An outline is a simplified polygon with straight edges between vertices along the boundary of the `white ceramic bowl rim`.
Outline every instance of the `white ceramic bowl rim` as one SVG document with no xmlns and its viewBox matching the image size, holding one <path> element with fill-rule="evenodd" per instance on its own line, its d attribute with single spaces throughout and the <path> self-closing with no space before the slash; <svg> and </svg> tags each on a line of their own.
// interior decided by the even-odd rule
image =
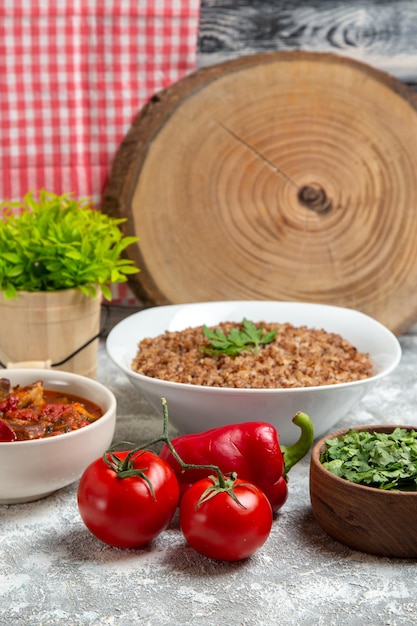
<svg viewBox="0 0 417 626">
<path fill-rule="evenodd" d="M 56 379 L 71 385 L 71 383 L 79 382 L 90 386 L 103 396 L 103 403 L 108 405 L 105 410 L 100 402 L 95 402 L 103 409 L 103 415 L 94 422 L 79 429 L 50 437 L 20 441 L 6 442 L 0 442 L 0 448 L 13 445 L 14 448 L 29 446 L 35 447 L 49 445 L 54 441 L 63 437 L 67 439 L 80 437 L 85 429 L 94 429 L 99 427 L 99 421 L 108 419 L 116 410 L 116 400 L 114 394 L 102 384 L 94 379 L 90 379 L 74 373 L 70 373 L 59 370 L 54 371 L 52 370 L 30 369 L 5 370 L 10 371 L 26 375 L 30 378 L 32 377 L 34 382 L 45 377 L 45 371 L 48 378 L 52 375 L 56 375 Z M 54 389 L 58 385 L 52 381 L 45 381 L 45 389 Z"/>
<path fill-rule="evenodd" d="M 361 380 L 317 386 L 261 389 L 218 387 L 174 382 L 143 375 L 126 366 L 117 353 L 117 343 L 122 335 L 124 326 L 128 324 L 131 319 L 127 318 L 115 326 L 109 334 L 107 341 L 107 348 L 109 356 L 122 371 L 133 379 L 145 382 L 158 382 L 169 388 L 203 390 L 208 393 L 221 390 L 225 394 L 277 394 L 291 394 L 295 391 L 300 394 L 309 393 L 314 390 L 328 388 L 335 389 L 360 386 L 385 377 L 397 367 L 402 355 L 401 347 L 398 340 L 392 332 L 375 319 L 357 310 L 329 305 L 310 303 L 258 301 L 227 301 L 223 302 L 208 302 L 152 307 L 131 315 L 130 318 L 136 318 L 140 325 L 140 317 L 143 313 L 160 314 L 170 323 L 171 318 L 183 310 L 201 307 L 213 310 L 220 305 L 232 305 L 242 311 L 245 306 L 253 305 L 263 307 L 271 304 L 283 308 L 294 307 L 309 310 L 313 309 L 336 313 L 346 313 L 366 321 L 374 326 L 390 345 L 390 354 L 389 363 L 371 376 Z M 141 336 L 141 338 L 160 335 L 163 331 Z M 134 353 L 137 349 L 137 343 L 133 337 L 132 341 Z M 204 322 L 200 321 L 193 326 L 199 325 Z M 308 321 L 303 323 L 308 325 Z M 132 360 L 134 355 L 132 351 Z M 222 319 L 226 320 L 223 315 Z"/>
</svg>

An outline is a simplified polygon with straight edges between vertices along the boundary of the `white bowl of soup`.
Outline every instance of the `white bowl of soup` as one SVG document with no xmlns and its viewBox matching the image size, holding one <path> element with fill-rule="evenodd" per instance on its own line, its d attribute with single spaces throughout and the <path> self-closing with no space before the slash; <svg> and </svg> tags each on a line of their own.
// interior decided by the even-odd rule
<svg viewBox="0 0 417 626">
<path fill-rule="evenodd" d="M 85 469 L 92 461 L 99 457 L 110 447 L 114 435 L 116 418 L 116 400 L 114 394 L 102 384 L 92 379 L 71 373 L 49 369 L 1 369 L 0 377 L 0 504 L 15 504 L 40 499 L 78 480 Z"/>
</svg>

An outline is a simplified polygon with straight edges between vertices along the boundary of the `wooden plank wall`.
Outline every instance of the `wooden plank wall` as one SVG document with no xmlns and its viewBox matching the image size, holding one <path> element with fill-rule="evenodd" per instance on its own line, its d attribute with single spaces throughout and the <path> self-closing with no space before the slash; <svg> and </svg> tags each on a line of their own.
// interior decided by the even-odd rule
<svg viewBox="0 0 417 626">
<path fill-rule="evenodd" d="M 396 77 L 417 91 L 417 0 L 202 0 L 197 58 L 199 67 L 216 64 L 245 55 L 275 51 L 301 50 L 333 53 L 346 56 L 369 64 Z"/>
</svg>

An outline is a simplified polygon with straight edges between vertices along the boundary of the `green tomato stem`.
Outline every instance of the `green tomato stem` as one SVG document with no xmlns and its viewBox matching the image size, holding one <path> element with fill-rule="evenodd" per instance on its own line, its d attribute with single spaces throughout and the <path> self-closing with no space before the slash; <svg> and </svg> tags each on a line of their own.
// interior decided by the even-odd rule
<svg viewBox="0 0 417 626">
<path fill-rule="evenodd" d="M 126 456 L 124 461 L 120 461 L 113 453 L 112 450 L 123 443 L 129 442 L 120 442 L 113 445 L 110 451 L 112 462 L 107 459 L 107 452 L 103 456 L 103 460 L 122 478 L 132 474 L 128 472 L 132 465 L 132 460 L 135 455 L 144 450 L 158 443 L 165 443 L 168 447 L 173 455 L 184 471 L 195 469 L 210 470 L 216 474 L 219 486 L 221 490 L 226 490 L 230 488 L 229 483 L 226 483 L 226 478 L 218 466 L 214 465 L 206 465 L 188 464 L 183 461 L 174 447 L 170 439 L 168 429 L 169 431 L 168 408 L 166 398 L 162 398 L 163 412 L 163 434 L 157 437 L 143 445 L 132 449 Z"/>
<path fill-rule="evenodd" d="M 218 480 L 220 489 L 226 489 L 226 483 L 224 475 L 218 466 L 212 465 L 204 465 L 188 464 L 183 461 L 173 446 L 168 433 L 168 407 L 166 398 L 162 398 L 163 412 L 163 434 L 161 440 L 165 442 L 169 448 L 174 457 L 181 466 L 184 471 L 194 469 L 204 469 L 212 471 L 216 473 Z"/>
</svg>

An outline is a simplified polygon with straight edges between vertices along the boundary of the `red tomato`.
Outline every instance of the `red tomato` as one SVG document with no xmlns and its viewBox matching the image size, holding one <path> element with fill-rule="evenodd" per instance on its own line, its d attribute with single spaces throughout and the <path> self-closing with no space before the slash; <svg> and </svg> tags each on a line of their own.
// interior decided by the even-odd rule
<svg viewBox="0 0 417 626">
<path fill-rule="evenodd" d="M 230 561 L 236 561 L 249 557 L 265 543 L 271 531 L 273 516 L 271 506 L 265 494 L 255 486 L 239 479 L 235 479 L 233 490 L 238 501 L 237 503 L 227 491 L 217 491 L 213 497 L 200 503 L 201 496 L 216 483 L 212 478 L 208 477 L 195 483 L 183 494 L 180 505 L 180 527 L 188 544 L 201 554 L 212 559 Z"/>
<path fill-rule="evenodd" d="M 178 481 L 171 467 L 162 459 L 151 451 L 144 450 L 134 456 L 133 465 L 135 469 L 142 469 L 152 485 L 154 496 L 146 480 L 137 475 L 122 478 L 100 457 L 86 468 L 80 480 L 78 491 L 78 506 L 81 517 L 89 530 L 99 539 L 105 543 L 115 547 L 124 548 L 140 547 L 148 543 L 168 526 L 178 505 L 179 495 Z M 120 459 L 124 460 L 129 451 L 113 453 Z"/>
</svg>

